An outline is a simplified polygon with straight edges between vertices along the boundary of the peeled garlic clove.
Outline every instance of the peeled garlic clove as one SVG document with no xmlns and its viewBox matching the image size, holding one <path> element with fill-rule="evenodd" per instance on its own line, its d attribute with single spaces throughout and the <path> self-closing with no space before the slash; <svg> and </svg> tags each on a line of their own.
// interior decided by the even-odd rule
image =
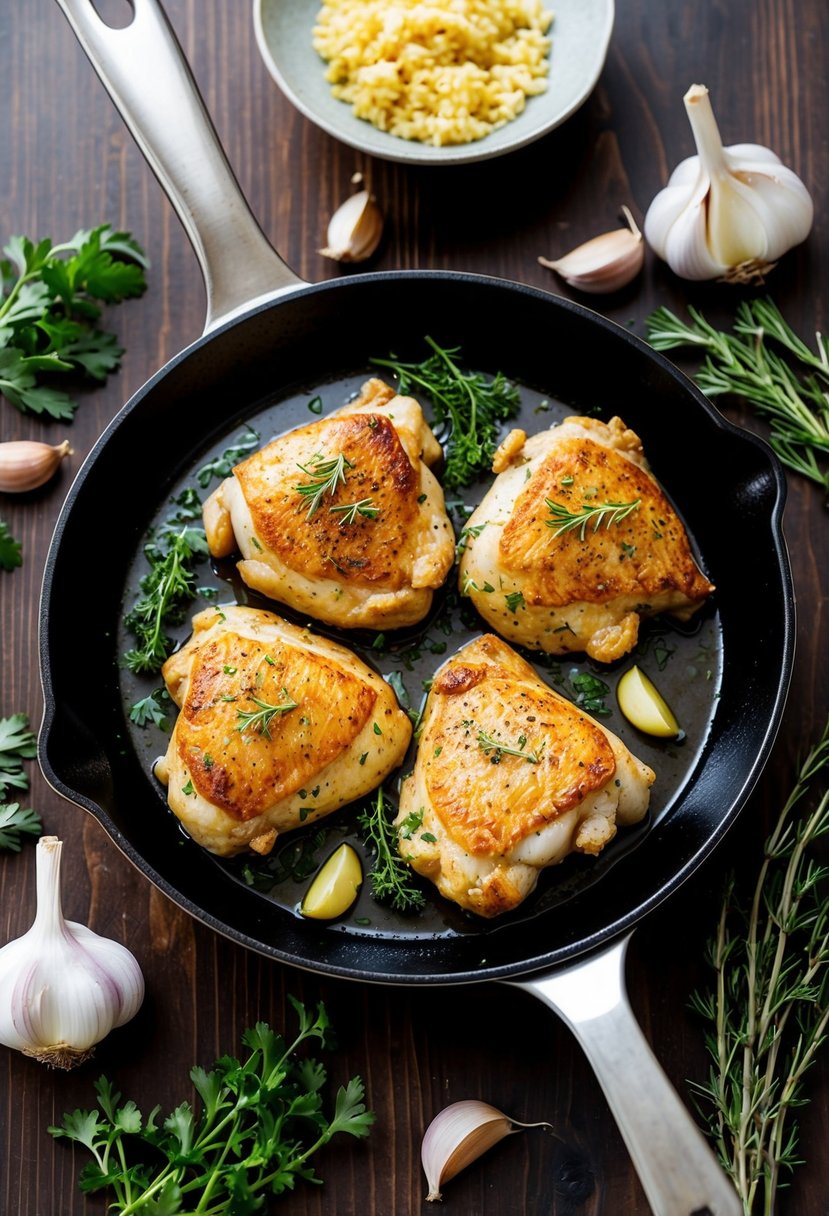
<svg viewBox="0 0 829 1216">
<path fill-rule="evenodd" d="M 447 1106 L 433 1120 L 424 1134 L 421 1149 L 421 1159 L 428 1186 L 427 1202 L 442 1199 L 440 1187 L 503 1138 L 520 1130 L 532 1127 L 552 1127 L 547 1123 L 521 1123 L 508 1117 L 496 1108 L 479 1100 L 463 1100 Z"/>
<path fill-rule="evenodd" d="M 642 235 L 628 208 L 622 207 L 628 227 L 602 234 L 577 247 L 568 254 L 557 260 L 538 258 L 540 264 L 555 271 L 570 285 L 586 293 L 611 293 L 626 285 L 641 271 L 644 261 L 644 243 Z"/>
<path fill-rule="evenodd" d="M 678 276 L 691 280 L 723 279 L 734 282 L 760 281 L 786 251 L 804 240 L 812 227 L 814 207 L 806 185 L 769 149 L 752 143 L 723 147 L 706 86 L 692 85 L 683 99 L 699 154 L 680 163 L 648 209 L 644 225 L 645 239 Z"/>
<path fill-rule="evenodd" d="M 383 217 L 374 197 L 365 189 L 353 195 L 339 207 L 330 220 L 327 231 L 327 246 L 319 251 L 321 255 L 343 262 L 357 262 L 365 260 L 374 253 L 381 239 L 383 227 Z"/>
<path fill-rule="evenodd" d="M 41 837 L 36 848 L 37 881 L 37 912 L 29 932 L 0 948 L 0 1043 L 54 1067 L 69 1069 L 87 1060 L 95 1047 L 112 1029 L 124 1024 L 134 1016 L 143 1001 L 144 983 L 140 967 L 130 951 L 119 943 L 100 936 L 81 924 L 64 919 L 61 908 L 60 865 L 62 842 L 53 836 Z"/>
<path fill-rule="evenodd" d="M 67 440 L 55 446 L 36 441 L 22 440 L 0 443 L 0 492 L 19 493 L 34 489 L 44 484 L 53 476 L 62 460 L 73 452 Z"/>
</svg>

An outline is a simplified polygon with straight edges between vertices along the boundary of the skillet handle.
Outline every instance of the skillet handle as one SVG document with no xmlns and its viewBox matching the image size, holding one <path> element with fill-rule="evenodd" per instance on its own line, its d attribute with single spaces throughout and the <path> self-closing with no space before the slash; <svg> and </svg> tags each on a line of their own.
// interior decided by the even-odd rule
<svg viewBox="0 0 829 1216">
<path fill-rule="evenodd" d="M 509 983 L 534 995 L 557 1012 L 577 1037 L 607 1098 L 655 1216 L 742 1216 L 744 1205 L 658 1063 L 631 1011 L 624 983 L 624 964 L 629 935 L 602 951 L 564 969 L 542 976 Z"/>
<path fill-rule="evenodd" d="M 134 18 L 125 28 L 111 28 L 101 19 L 90 0 L 56 0 L 179 217 L 197 256 L 207 291 L 206 333 L 233 314 L 256 302 L 305 285 L 281 259 L 268 242 L 239 188 L 174 32 L 157 0 L 130 0 Z"/>
</svg>

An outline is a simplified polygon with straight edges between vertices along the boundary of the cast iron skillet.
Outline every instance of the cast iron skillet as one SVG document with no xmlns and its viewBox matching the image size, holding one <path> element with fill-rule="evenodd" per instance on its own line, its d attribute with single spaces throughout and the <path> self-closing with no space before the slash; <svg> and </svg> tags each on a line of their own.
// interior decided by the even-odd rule
<svg viewBox="0 0 829 1216">
<path fill-rule="evenodd" d="M 608 320 L 545 292 L 478 276 L 423 272 L 368 274 L 314 286 L 296 278 L 269 246 L 242 198 L 158 0 L 133 0 L 134 20 L 123 30 L 106 27 L 88 0 L 57 0 L 178 212 L 199 257 L 209 296 L 206 333 L 148 381 L 109 426 L 79 472 L 56 527 L 43 582 L 40 645 L 45 711 L 40 750 L 42 770 L 57 791 L 94 815 L 133 863 L 174 901 L 220 933 L 275 959 L 321 973 L 376 982 L 441 984 L 500 979 L 524 988 L 555 1008 L 573 1028 L 597 1071 L 655 1212 L 678 1216 L 704 1211 L 740 1216 L 736 1195 L 656 1063 L 627 1006 L 622 972 L 629 931 L 698 867 L 732 823 L 760 774 L 780 721 L 793 658 L 793 595 L 780 524 L 785 485 L 779 466 L 764 444 L 727 423 L 669 362 Z M 601 863 L 547 876 L 547 894 L 502 922 L 480 925 L 435 913 L 424 921 L 391 916 L 367 926 L 319 926 L 264 897 L 183 837 L 166 812 L 145 751 L 126 721 L 120 662 L 123 609 L 138 573 L 143 539 L 183 482 L 249 420 L 310 420 L 296 410 L 319 388 L 331 409 L 368 372 L 370 356 L 391 350 L 417 358 L 426 326 L 446 344 L 458 344 L 470 365 L 504 373 L 526 386 L 525 420 L 533 430 L 550 421 L 536 412 L 545 393 L 553 412 L 617 412 L 641 434 L 650 460 L 686 520 L 718 595 L 703 619 L 717 643 L 711 674 L 716 686 L 698 724 L 695 750 L 661 762 L 669 778 L 650 824 Z M 79 574 L 106 528 L 103 513 L 117 501 L 120 545 L 107 544 L 107 574 L 76 611 Z M 641 735 L 630 746 L 649 760 Z"/>
</svg>

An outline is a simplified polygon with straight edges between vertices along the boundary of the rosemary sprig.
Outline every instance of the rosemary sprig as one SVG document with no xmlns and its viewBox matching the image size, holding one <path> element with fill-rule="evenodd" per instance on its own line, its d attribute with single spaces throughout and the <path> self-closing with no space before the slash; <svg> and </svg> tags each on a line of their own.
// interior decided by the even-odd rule
<svg viewBox="0 0 829 1216">
<path fill-rule="evenodd" d="M 529 763 L 536 764 L 540 763 L 541 754 L 543 750 L 543 743 L 538 752 L 524 750 L 528 739 L 524 734 L 520 735 L 514 748 L 504 744 L 480 729 L 477 736 L 478 745 L 487 756 L 492 752 L 492 763 L 500 763 L 502 756 L 507 755 L 518 757 L 524 759 Z"/>
<path fill-rule="evenodd" d="M 391 369 L 399 378 L 399 389 L 402 394 L 421 391 L 427 395 L 432 407 L 435 423 L 449 428 L 445 446 L 446 462 L 443 478 L 444 486 L 451 488 L 467 486 L 489 470 L 499 438 L 499 423 L 514 416 L 520 407 L 520 391 L 499 372 L 491 378 L 479 372 L 463 371 L 458 364 L 459 348 L 443 348 L 427 335 L 424 340 L 434 353 L 421 363 L 406 363 L 392 357 L 371 359 L 373 364 Z"/>
<path fill-rule="evenodd" d="M 793 331 L 771 299 L 743 301 L 737 309 L 732 334 L 714 329 L 697 310 L 689 306 L 690 326 L 665 308 L 658 309 L 647 319 L 647 337 L 655 349 L 665 351 L 686 345 L 706 352 L 706 360 L 695 377 L 700 388 L 711 398 L 731 393 L 742 398 L 771 423 L 769 441 L 782 463 L 829 491 L 829 473 L 822 464 L 829 455 L 829 340 L 817 334 L 815 354 Z"/>
<path fill-rule="evenodd" d="M 392 821 L 386 813 L 383 789 L 379 787 L 374 797 L 359 816 L 358 821 L 365 843 L 374 856 L 370 874 L 372 895 L 379 902 L 389 902 L 397 911 L 412 911 L 422 908 L 426 902 L 422 892 L 414 883 L 411 869 L 397 851 L 397 832 Z"/>
<path fill-rule="evenodd" d="M 294 490 L 308 501 L 307 519 L 311 519 L 320 507 L 326 494 L 333 495 L 339 483 L 346 483 L 346 470 L 355 467 L 341 452 L 337 457 L 327 460 L 318 452 L 306 464 L 296 466 L 312 480 L 294 486 Z"/>
<path fill-rule="evenodd" d="M 249 729 L 254 730 L 270 739 L 270 723 L 275 716 L 284 714 L 298 707 L 298 703 L 294 701 L 287 689 L 283 687 L 281 693 L 284 699 L 281 704 L 273 705 L 255 696 L 251 695 L 249 699 L 260 708 L 255 711 L 249 711 L 237 710 L 237 717 L 241 720 L 235 730 L 244 733 Z"/>
<path fill-rule="evenodd" d="M 547 526 L 556 529 L 553 534 L 556 537 L 570 531 L 578 530 L 580 540 L 584 541 L 588 523 L 593 522 L 592 530 L 596 532 L 603 523 L 607 527 L 622 522 L 642 504 L 640 499 L 624 503 L 614 503 L 606 502 L 602 504 L 584 505 L 576 512 L 572 512 L 564 505 L 545 497 L 545 503 L 553 518 L 545 521 Z"/>
<path fill-rule="evenodd" d="M 370 497 L 351 504 L 334 505 L 329 508 L 329 512 L 335 514 L 342 514 L 341 526 L 353 524 L 356 520 L 357 515 L 367 518 L 374 519 L 379 515 L 379 509 Z"/>
<path fill-rule="evenodd" d="M 774 828 L 765 843 L 764 858 L 750 904 L 739 899 L 733 878 L 727 883 L 716 935 L 707 948 L 716 979 L 714 991 L 693 994 L 692 1005 L 713 1028 L 705 1037 L 712 1064 L 707 1082 L 694 1086 L 706 1110 L 709 1134 L 741 1197 L 746 1215 L 773 1216 L 781 1175 L 798 1164 L 798 1128 L 791 1112 L 804 1104 L 803 1079 L 825 1037 L 829 1020 L 829 869 L 809 855 L 815 841 L 829 833 L 829 721 L 820 740 L 807 757 Z M 795 816 L 795 811 L 807 798 L 817 804 Z"/>
</svg>

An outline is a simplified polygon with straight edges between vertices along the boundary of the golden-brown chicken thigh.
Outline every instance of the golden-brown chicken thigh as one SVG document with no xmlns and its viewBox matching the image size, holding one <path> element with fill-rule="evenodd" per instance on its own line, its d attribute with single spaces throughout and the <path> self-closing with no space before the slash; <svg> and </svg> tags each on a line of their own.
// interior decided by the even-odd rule
<svg viewBox="0 0 829 1216">
<path fill-rule="evenodd" d="M 167 786 L 169 805 L 196 842 L 218 855 L 232 855 L 249 847 L 263 854 L 271 850 L 278 834 L 325 815 L 375 788 L 402 761 L 411 737 L 411 724 L 387 683 L 346 648 L 283 621 L 274 614 L 244 607 L 225 606 L 196 614 L 191 639 L 163 665 L 162 673 L 171 697 L 180 710 L 165 757 L 156 766 L 156 776 Z"/>
<path fill-rule="evenodd" d="M 241 549 L 240 574 L 249 587 L 327 623 L 343 627 L 396 628 L 418 622 L 429 612 L 434 590 L 441 586 L 454 561 L 454 537 L 439 484 L 428 468 L 442 453 L 415 400 L 398 396 L 380 380 L 369 380 L 356 401 L 329 416 L 281 436 L 240 463 L 205 503 L 204 518 L 210 552 L 219 558 Z"/>
<path fill-rule="evenodd" d="M 416 871 L 432 880 L 443 895 L 476 914 L 489 918 L 513 909 L 535 888 L 541 869 L 558 862 L 572 851 L 596 855 L 616 833 L 616 824 L 629 825 L 642 819 L 647 810 L 654 771 L 633 756 L 618 738 L 551 689 L 507 644 L 492 635 L 485 635 L 463 647 L 438 671 L 427 699 L 414 772 L 403 782 L 397 824 L 400 853 Z"/>
<path fill-rule="evenodd" d="M 584 650 L 594 659 L 610 663 L 633 649 L 637 644 L 640 616 L 666 612 L 686 621 L 714 589 L 694 561 L 682 523 L 648 468 L 639 438 L 616 417 L 607 424 L 591 418 L 573 417 L 529 439 L 520 431 L 512 432 L 495 457 L 496 481 L 466 524 L 466 543 L 460 565 L 461 588 L 491 627 L 511 641 L 553 654 Z"/>
</svg>

